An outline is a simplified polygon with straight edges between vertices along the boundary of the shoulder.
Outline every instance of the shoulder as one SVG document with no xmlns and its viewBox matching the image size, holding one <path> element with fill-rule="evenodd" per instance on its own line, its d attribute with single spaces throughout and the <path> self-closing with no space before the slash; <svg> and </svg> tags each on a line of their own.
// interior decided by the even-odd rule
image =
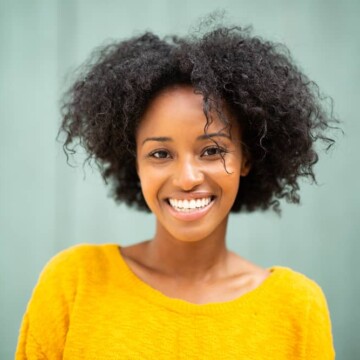
<svg viewBox="0 0 360 360">
<path fill-rule="evenodd" d="M 274 266 L 269 269 L 276 274 L 278 273 L 280 280 L 280 284 L 284 285 L 286 284 L 289 291 L 295 292 L 301 290 L 306 293 L 310 295 L 314 295 L 322 291 L 318 283 L 310 277 L 300 272 L 288 267 L 282 266 Z"/>
<path fill-rule="evenodd" d="M 272 269 L 272 275 L 268 278 L 272 278 L 272 281 L 268 282 L 268 302 L 269 306 L 274 307 L 281 312 L 282 321 L 294 324 L 301 324 L 307 329 L 306 332 L 317 328 L 329 333 L 331 328 L 330 315 L 326 298 L 322 289 L 316 281 L 304 274 L 287 267 L 275 266 L 269 269 Z"/>
<path fill-rule="evenodd" d="M 79 298 L 89 300 L 89 290 L 98 288 L 99 284 L 103 284 L 109 272 L 109 268 L 117 253 L 118 246 L 114 244 L 95 245 L 87 244 L 80 244 L 61 251 L 53 257 L 45 266 L 34 289 L 26 310 L 20 332 L 17 354 L 21 354 L 30 349 L 35 352 L 34 358 L 45 358 L 46 353 L 48 358 L 62 358 L 63 351 L 70 323 L 75 305 Z"/>
<path fill-rule="evenodd" d="M 324 292 L 317 282 L 301 273 L 295 271 L 291 269 L 287 268 L 283 270 L 284 278 L 284 283 L 288 283 L 288 290 L 289 298 L 293 299 L 289 304 L 295 313 L 296 321 L 302 322 L 304 329 L 303 333 L 304 345 L 304 358 L 309 359 L 335 359 L 335 350 L 333 344 L 332 327 L 330 314 L 326 298 Z"/>
<path fill-rule="evenodd" d="M 326 299 L 323 291 L 319 284 L 315 280 L 300 272 L 294 270 L 288 267 L 278 266 L 274 266 L 270 268 L 276 281 L 274 281 L 274 285 L 276 288 L 276 295 L 274 296 L 285 298 L 287 299 L 287 303 L 291 306 L 302 306 L 306 305 L 307 312 L 311 307 L 327 309 Z"/>
<path fill-rule="evenodd" d="M 273 284 L 270 295 L 273 304 L 277 306 L 277 314 L 280 313 L 281 325 L 288 324 L 290 329 L 293 329 L 298 339 L 302 339 L 302 345 L 305 359 L 334 359 L 334 349 L 333 344 L 331 320 L 326 298 L 322 289 L 316 281 L 304 274 L 287 267 L 277 266 L 272 267 Z"/>
<path fill-rule="evenodd" d="M 100 283 L 106 274 L 110 257 L 115 253 L 118 245 L 112 244 L 97 245 L 89 244 L 79 244 L 63 250 L 52 257 L 44 267 L 39 277 L 31 297 L 30 304 L 39 304 L 40 309 L 46 303 L 54 303 L 58 302 L 70 304 L 74 302 L 79 287 L 85 287 L 94 283 Z"/>
<path fill-rule="evenodd" d="M 77 267 L 82 264 L 96 260 L 100 261 L 105 260 L 109 252 L 118 246 L 114 244 L 103 244 L 99 245 L 95 244 L 84 244 L 86 243 L 72 246 L 61 251 L 52 257 L 46 265 L 45 268 L 57 268 L 65 265 L 72 266 L 76 265 Z"/>
<path fill-rule="evenodd" d="M 113 244 L 103 244 L 99 245 L 91 244 L 79 244 L 63 250 L 62 250 L 50 259 L 44 267 L 39 278 L 38 286 L 52 286 L 57 283 L 57 286 L 76 287 L 76 283 L 80 280 L 84 280 L 96 272 L 97 269 L 101 269 L 105 270 L 110 258 L 117 249 L 117 245 Z"/>
<path fill-rule="evenodd" d="M 81 258 L 88 255 L 93 255 L 98 254 L 104 251 L 105 248 L 109 246 L 113 246 L 113 244 L 93 244 L 83 243 L 81 244 L 77 244 L 70 247 L 62 250 L 55 255 L 52 259 L 54 261 L 62 260 L 67 259 Z"/>
</svg>

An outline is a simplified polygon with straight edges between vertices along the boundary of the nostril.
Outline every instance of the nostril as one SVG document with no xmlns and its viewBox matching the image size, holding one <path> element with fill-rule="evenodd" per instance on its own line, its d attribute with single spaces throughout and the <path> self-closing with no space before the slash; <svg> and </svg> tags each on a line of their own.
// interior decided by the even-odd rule
<svg viewBox="0 0 360 360">
<path fill-rule="evenodd" d="M 200 184 L 204 182 L 204 174 L 200 171 L 185 171 L 180 173 L 179 173 L 174 176 L 174 185 L 181 187 L 183 190 L 188 191 L 192 190 L 194 188 Z"/>
</svg>

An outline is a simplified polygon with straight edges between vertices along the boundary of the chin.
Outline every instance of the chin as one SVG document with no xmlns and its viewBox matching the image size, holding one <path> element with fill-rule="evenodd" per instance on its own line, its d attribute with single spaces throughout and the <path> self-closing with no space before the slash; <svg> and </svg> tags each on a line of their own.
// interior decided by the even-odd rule
<svg viewBox="0 0 360 360">
<path fill-rule="evenodd" d="M 176 229 L 172 228 L 165 228 L 165 231 L 174 239 L 186 243 L 193 243 L 201 241 L 205 239 L 209 238 L 222 228 L 222 224 L 219 224 L 215 227 L 209 228 L 206 224 L 202 226 L 199 223 L 195 226 L 188 226 L 184 225 Z"/>
</svg>

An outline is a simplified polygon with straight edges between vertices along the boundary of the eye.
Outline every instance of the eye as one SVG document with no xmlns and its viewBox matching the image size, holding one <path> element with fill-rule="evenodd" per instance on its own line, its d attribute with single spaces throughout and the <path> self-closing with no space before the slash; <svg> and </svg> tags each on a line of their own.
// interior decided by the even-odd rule
<svg viewBox="0 0 360 360">
<path fill-rule="evenodd" d="M 149 157 L 152 157 L 158 159 L 165 159 L 170 157 L 170 155 L 168 151 L 162 150 L 156 150 L 149 154 Z"/>
<path fill-rule="evenodd" d="M 223 155 L 227 152 L 226 149 L 217 146 L 213 146 L 205 149 L 203 153 L 203 156 L 208 156 Z"/>
</svg>

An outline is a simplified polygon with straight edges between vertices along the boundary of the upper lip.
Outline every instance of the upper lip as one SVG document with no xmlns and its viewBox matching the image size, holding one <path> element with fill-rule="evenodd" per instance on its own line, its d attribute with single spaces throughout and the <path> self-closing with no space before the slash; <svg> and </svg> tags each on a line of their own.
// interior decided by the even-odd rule
<svg viewBox="0 0 360 360">
<path fill-rule="evenodd" d="M 215 196 L 211 193 L 207 192 L 190 192 L 192 193 L 182 194 L 174 194 L 167 197 L 166 200 L 170 199 L 183 200 L 201 199 L 210 197 L 212 198 Z"/>
</svg>

